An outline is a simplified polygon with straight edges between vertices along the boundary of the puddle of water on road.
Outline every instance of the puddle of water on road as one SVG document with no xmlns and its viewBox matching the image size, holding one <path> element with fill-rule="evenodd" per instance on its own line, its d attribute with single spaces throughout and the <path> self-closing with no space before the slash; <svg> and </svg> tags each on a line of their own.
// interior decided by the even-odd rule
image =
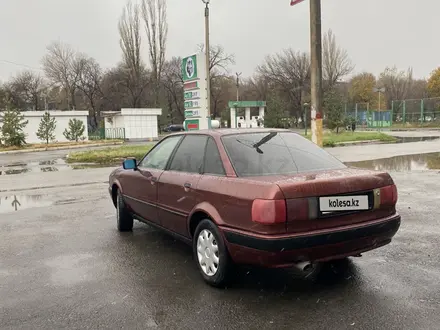
<svg viewBox="0 0 440 330">
<path fill-rule="evenodd" d="M 395 137 L 399 140 L 396 141 L 396 143 L 401 143 L 418 142 L 426 141 L 439 140 L 440 142 L 440 136 L 425 136 L 423 137 Z"/>
<path fill-rule="evenodd" d="M 49 206 L 53 204 L 53 202 L 42 195 L 10 195 L 8 196 L 0 197 L 0 213 L 8 213 L 17 211 L 25 209 L 40 207 L 45 207 Z"/>
<path fill-rule="evenodd" d="M 440 169 L 440 153 L 428 153 L 426 154 L 420 154 L 400 156 L 393 157 L 366 161 L 352 162 L 346 162 L 345 164 L 349 166 L 357 167 L 376 170 L 389 171 L 406 171 L 429 170 L 435 170 Z"/>
<path fill-rule="evenodd" d="M 30 172 L 53 172 L 92 168 L 98 168 L 107 167 L 113 165 L 87 164 L 67 164 L 64 159 L 59 158 L 59 159 L 50 160 L 38 162 L 22 163 L 19 162 L 5 165 L 0 165 L 0 175 L 13 175 L 22 174 Z"/>
</svg>

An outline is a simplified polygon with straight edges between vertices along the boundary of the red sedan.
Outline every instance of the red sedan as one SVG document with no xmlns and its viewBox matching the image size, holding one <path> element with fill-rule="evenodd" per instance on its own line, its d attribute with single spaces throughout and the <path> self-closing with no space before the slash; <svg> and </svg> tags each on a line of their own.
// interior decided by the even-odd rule
<svg viewBox="0 0 440 330">
<path fill-rule="evenodd" d="M 400 226 L 401 216 L 396 212 L 397 194 L 396 186 L 388 173 L 349 168 L 322 149 L 301 136 L 288 130 L 260 129 L 225 129 L 176 133 L 163 139 L 139 161 L 132 159 L 124 160 L 123 167 L 112 171 L 109 180 L 109 191 L 117 212 L 117 226 L 120 231 L 132 231 L 134 219 L 157 227 L 192 245 L 195 260 L 205 281 L 214 286 L 226 284 L 232 264 L 246 264 L 270 267 L 296 267 L 307 269 L 321 262 L 354 256 L 390 243 Z"/>
</svg>

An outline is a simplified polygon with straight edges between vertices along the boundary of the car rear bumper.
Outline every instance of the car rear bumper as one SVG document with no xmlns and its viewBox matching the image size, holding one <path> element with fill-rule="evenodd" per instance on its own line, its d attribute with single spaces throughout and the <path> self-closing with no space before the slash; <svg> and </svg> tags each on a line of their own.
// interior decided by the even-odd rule
<svg viewBox="0 0 440 330">
<path fill-rule="evenodd" d="M 305 234 L 299 234 L 290 236 L 274 238 L 233 231 L 227 228 L 221 228 L 232 259 L 238 264 L 252 264 L 270 267 L 286 267 L 301 261 L 325 261 L 347 257 L 378 248 L 389 243 L 400 227 L 401 219 L 400 215 L 396 215 L 365 224 L 345 228 L 341 228 Z"/>
</svg>

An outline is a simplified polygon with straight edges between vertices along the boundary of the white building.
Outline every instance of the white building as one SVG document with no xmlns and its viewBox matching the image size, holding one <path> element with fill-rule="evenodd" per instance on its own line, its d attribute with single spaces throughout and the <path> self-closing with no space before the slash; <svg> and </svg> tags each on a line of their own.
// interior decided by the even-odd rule
<svg viewBox="0 0 440 330">
<path fill-rule="evenodd" d="M 105 119 L 105 127 L 106 135 L 111 134 L 112 130 L 124 128 L 125 130 L 125 139 L 148 139 L 153 140 L 158 139 L 158 122 L 157 117 L 162 114 L 162 109 L 130 108 L 132 109 L 121 109 L 121 111 L 108 111 L 102 112 L 102 115 Z"/>
<path fill-rule="evenodd" d="M 87 121 L 89 113 L 88 111 L 48 111 L 51 117 L 56 119 L 55 139 L 54 142 L 64 142 L 68 141 L 63 134 L 64 130 L 68 128 L 68 124 L 70 119 L 76 119 L 82 121 L 85 127 L 83 135 L 85 138 L 85 140 L 88 140 L 88 131 L 87 129 L 88 125 Z M 28 122 L 27 126 L 22 130 L 26 135 L 26 143 L 31 144 L 35 144 L 44 142 L 37 137 L 36 133 L 38 130 L 41 120 L 44 115 L 46 111 L 26 111 L 21 113 Z"/>
</svg>

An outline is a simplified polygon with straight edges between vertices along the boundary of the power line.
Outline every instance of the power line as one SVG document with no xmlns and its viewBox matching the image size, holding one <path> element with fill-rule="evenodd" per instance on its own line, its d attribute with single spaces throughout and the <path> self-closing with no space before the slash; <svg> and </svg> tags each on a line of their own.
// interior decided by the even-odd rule
<svg viewBox="0 0 440 330">
<path fill-rule="evenodd" d="M 14 62 L 13 61 L 3 60 L 0 59 L 0 63 L 1 62 L 14 65 L 28 68 L 34 70 L 44 71 L 40 68 L 38 68 L 30 66 L 27 65 Z"/>
</svg>

